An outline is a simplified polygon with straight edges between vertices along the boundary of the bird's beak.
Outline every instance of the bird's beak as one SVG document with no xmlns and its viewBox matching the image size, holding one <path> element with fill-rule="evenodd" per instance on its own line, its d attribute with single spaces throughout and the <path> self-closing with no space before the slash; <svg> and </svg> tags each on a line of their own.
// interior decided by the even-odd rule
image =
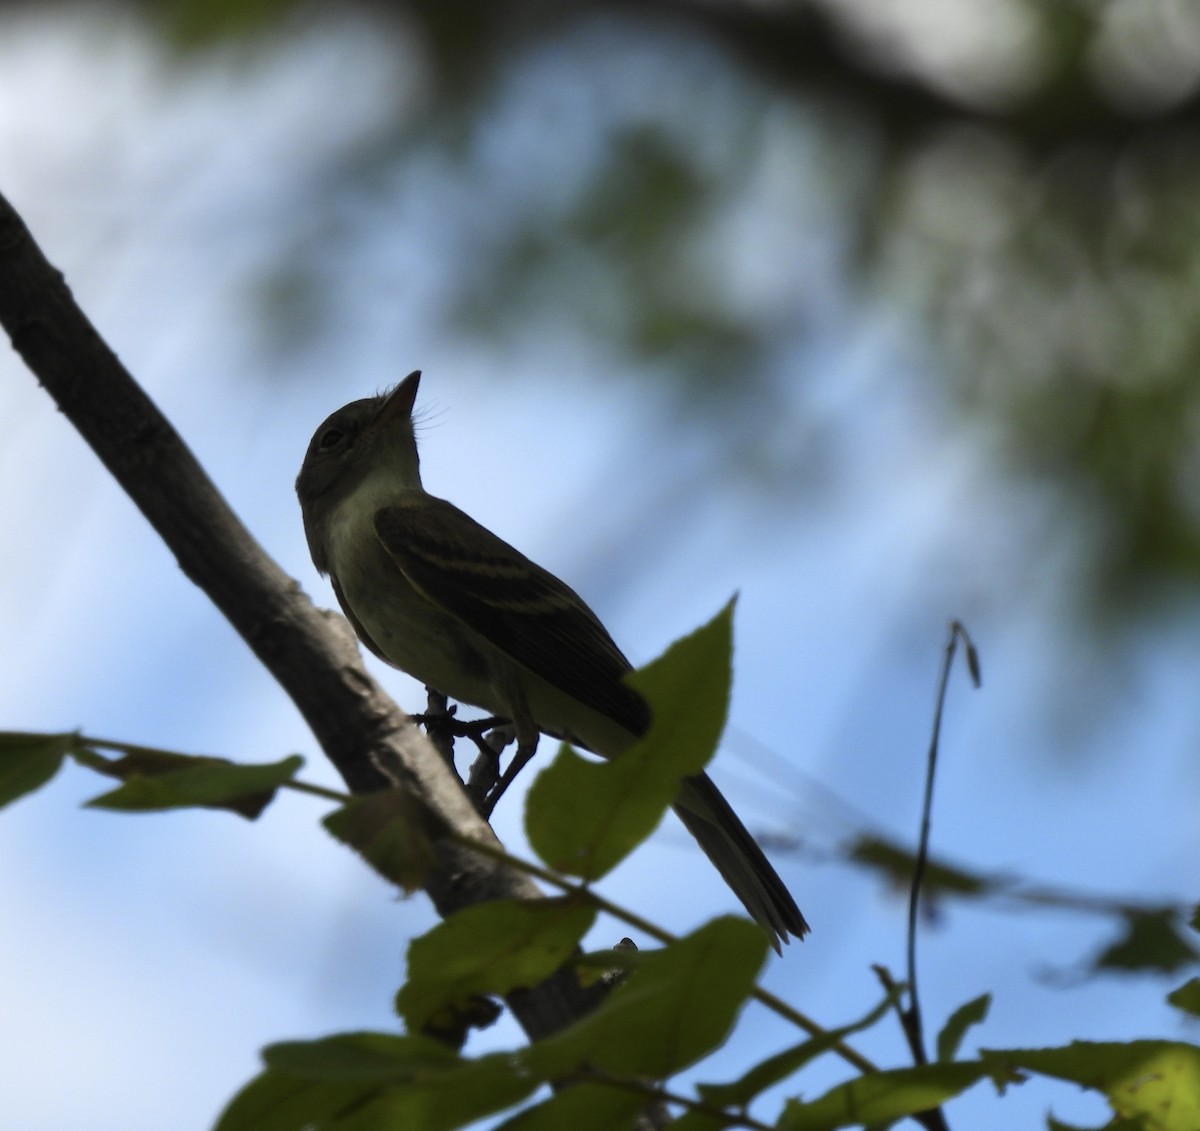
<svg viewBox="0 0 1200 1131">
<path fill-rule="evenodd" d="M 402 380 L 384 401 L 375 420 L 376 425 L 386 428 L 399 420 L 411 418 L 412 413 L 420 381 L 421 371 L 415 370 Z"/>
</svg>

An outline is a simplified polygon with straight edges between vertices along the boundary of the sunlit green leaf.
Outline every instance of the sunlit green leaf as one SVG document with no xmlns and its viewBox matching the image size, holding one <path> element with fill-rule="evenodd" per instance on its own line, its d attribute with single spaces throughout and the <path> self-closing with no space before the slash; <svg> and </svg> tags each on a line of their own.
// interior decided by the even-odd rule
<svg viewBox="0 0 1200 1131">
<path fill-rule="evenodd" d="M 1141 1118 L 1147 1131 L 1193 1131 L 1200 1126 L 1200 1048 L 1182 1043 L 1149 1040 L 1124 1043 L 1074 1042 L 1065 1047 L 1037 1049 L 987 1050 L 981 1054 L 987 1062 L 1011 1069 L 1021 1069 L 1069 1081 L 1104 1093 L 1118 1118 Z"/>
<path fill-rule="evenodd" d="M 670 1131 L 723 1131 L 727 1128 L 736 1128 L 743 1125 L 735 1112 L 726 1113 L 692 1110 L 687 1110 L 670 1124 Z"/>
<path fill-rule="evenodd" d="M 866 1074 L 834 1088 L 821 1097 L 809 1103 L 792 1100 L 787 1103 L 777 1126 L 784 1131 L 831 1131 L 840 1127 L 885 1125 L 908 1115 L 937 1107 L 965 1090 L 988 1073 L 982 1062 L 962 1061 Z"/>
<path fill-rule="evenodd" d="M 232 1101 L 218 1123 L 216 1131 L 306 1131 L 318 1127 L 326 1131 L 361 1131 L 395 1127 L 413 1131 L 448 1131 L 512 1106 L 526 1098 L 537 1086 L 507 1053 L 467 1060 L 437 1042 L 422 1037 L 375 1033 L 348 1033 L 308 1042 L 286 1042 L 264 1050 L 265 1070 Z"/>
<path fill-rule="evenodd" d="M 680 778 L 700 771 L 714 752 L 725 722 L 731 677 L 732 603 L 708 624 L 672 645 L 663 656 L 628 678 L 651 705 L 653 719 L 647 735 L 612 763 L 588 761 L 564 746 L 555 761 L 539 775 L 529 791 L 526 809 L 526 830 L 531 845 L 542 859 L 559 871 L 593 880 L 608 872 L 653 831 L 677 792 Z"/>
<path fill-rule="evenodd" d="M 659 950 L 641 953 L 639 968 L 618 985 L 596 1010 L 559 1034 L 534 1044 L 525 1055 L 530 1070 L 547 1079 L 564 1077 L 587 1065 L 610 1074 L 644 1077 L 666 1077 L 701 1058 L 724 1041 L 749 994 L 765 958 L 767 944 L 763 931 L 744 919 L 724 916 Z"/>
<path fill-rule="evenodd" d="M 1145 1124 L 1140 1118 L 1122 1119 L 1110 1119 L 1099 1125 L 1089 1128 L 1085 1128 L 1063 1122 L 1048 1114 L 1047 1119 L 1047 1131 L 1146 1131 Z"/>
<path fill-rule="evenodd" d="M 880 837 L 863 835 L 856 838 L 851 844 L 846 854 L 848 860 L 879 872 L 891 886 L 905 891 L 910 885 L 915 866 L 915 856 L 912 851 Z M 973 873 L 930 858 L 927 864 L 923 881 L 923 892 L 932 897 L 942 893 L 973 897 L 991 894 L 1004 890 L 1010 885 L 1008 879 Z"/>
<path fill-rule="evenodd" d="M 325 1121 L 342 1111 L 349 1110 L 366 1095 L 373 1094 L 374 1086 L 343 1080 L 311 1080 L 269 1070 L 261 1073 L 241 1089 L 230 1102 L 216 1123 L 214 1131 L 306 1131 L 325 1126 Z"/>
</svg>

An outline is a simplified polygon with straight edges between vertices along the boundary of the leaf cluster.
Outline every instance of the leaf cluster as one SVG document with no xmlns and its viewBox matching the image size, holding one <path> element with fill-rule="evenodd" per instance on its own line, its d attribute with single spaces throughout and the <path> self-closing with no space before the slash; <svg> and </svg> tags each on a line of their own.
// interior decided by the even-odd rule
<svg viewBox="0 0 1200 1131">
<path fill-rule="evenodd" d="M 964 1004 L 940 1027 L 934 1063 L 880 1069 L 847 1046 L 848 1039 L 898 1014 L 908 987 L 895 984 L 865 1017 L 827 1030 L 755 988 L 768 950 L 763 931 L 743 918 L 721 917 L 678 939 L 600 897 L 591 886 L 636 848 L 656 827 L 684 775 L 697 772 L 714 751 L 724 720 L 730 685 L 731 606 L 634 678 L 654 707 L 655 725 L 640 745 L 615 763 L 590 763 L 564 747 L 531 789 L 527 820 L 530 841 L 547 867 L 505 859 L 560 888 L 560 896 L 534 901 L 495 900 L 458 911 L 409 944 L 407 978 L 395 997 L 404 1032 L 354 1032 L 272 1045 L 264 1051 L 264 1069 L 236 1095 L 218 1121 L 217 1131 L 451 1131 L 491 1117 L 506 1131 L 634 1128 L 650 1111 L 685 1131 L 741 1127 L 819 1131 L 850 1126 L 885 1127 L 910 1116 L 929 1128 L 946 1126 L 940 1106 L 985 1079 L 1002 1091 L 1033 1074 L 1068 1081 L 1106 1096 L 1120 1127 L 1154 1131 L 1191 1131 L 1200 1124 L 1200 1047 L 1172 1041 L 1076 1042 L 1062 1048 L 960 1050 L 970 1029 L 986 1020 L 990 994 Z M 190 806 L 225 809 L 252 820 L 282 787 L 318 793 L 346 802 L 324 820 L 330 832 L 407 891 L 418 887 L 445 833 L 400 789 L 349 799 L 297 782 L 300 758 L 247 766 L 69 735 L 0 735 L 0 804 L 6 804 L 48 782 L 68 759 L 122 782 L 88 804 L 125 813 Z M 495 1004 L 567 968 L 594 994 L 592 1010 L 567 1028 L 518 1048 L 472 1056 L 464 1048 L 469 1032 L 494 1020 Z M 726 1079 L 711 1078 L 717 1066 L 704 1061 L 728 1042 L 744 1009 L 756 1000 L 778 1010 L 807 1030 L 800 1040 Z M 589 955 L 582 948 L 600 913 L 616 915 L 662 945 L 641 950 L 628 943 Z M 854 1065 L 855 1074 L 812 1099 L 803 1093 L 803 1072 L 815 1059 L 834 1053 Z M 1193 977 L 1167 998 L 1178 1010 L 1200 1016 L 1200 979 Z M 944 889 L 979 895 L 980 881 L 933 870 Z M 669 1080 L 686 1068 L 711 1077 L 681 1092 Z M 876 849 L 876 865 L 898 860 Z"/>
</svg>

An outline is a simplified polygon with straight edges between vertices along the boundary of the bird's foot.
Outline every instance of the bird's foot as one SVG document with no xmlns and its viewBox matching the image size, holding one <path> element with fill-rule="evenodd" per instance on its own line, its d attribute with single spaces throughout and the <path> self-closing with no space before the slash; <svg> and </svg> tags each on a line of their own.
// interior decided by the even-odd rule
<svg viewBox="0 0 1200 1131">
<path fill-rule="evenodd" d="M 466 788 L 477 811 L 486 819 L 491 813 L 495 801 L 489 801 L 501 780 L 500 769 L 500 758 L 504 749 L 513 739 L 512 727 L 503 720 L 489 720 L 489 733 L 470 736 L 480 752 L 470 768 Z"/>
<path fill-rule="evenodd" d="M 537 739 L 531 744 L 520 743 L 508 767 L 500 778 L 487 793 L 483 800 L 482 814 L 485 818 L 489 817 L 503 794 L 519 773 L 535 754 L 537 747 Z"/>
</svg>

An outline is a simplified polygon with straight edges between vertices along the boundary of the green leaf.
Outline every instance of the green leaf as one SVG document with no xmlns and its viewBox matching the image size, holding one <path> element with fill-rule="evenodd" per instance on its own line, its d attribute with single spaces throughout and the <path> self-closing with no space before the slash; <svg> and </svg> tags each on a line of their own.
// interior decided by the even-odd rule
<svg viewBox="0 0 1200 1131">
<path fill-rule="evenodd" d="M 650 704 L 653 718 L 646 738 L 654 741 L 660 758 L 675 763 L 678 769 L 667 777 L 679 777 L 702 770 L 715 751 L 726 723 L 732 678 L 732 622 L 735 600 L 731 600 L 712 620 L 670 646 L 661 657 L 631 674 L 627 680 Z"/>
<path fill-rule="evenodd" d="M 39 788 L 53 778 L 77 740 L 76 734 L 43 734 L 8 732 L 0 732 L 0 808 Z"/>
<path fill-rule="evenodd" d="M 494 1116 L 526 1100 L 539 1086 L 538 1082 L 520 1074 L 512 1054 L 502 1053 L 466 1061 L 453 1070 L 415 1078 L 404 1086 L 391 1088 L 328 1124 L 328 1131 L 455 1131 L 490 1116 Z"/>
<path fill-rule="evenodd" d="M 501 994 L 537 984 L 558 970 L 570 957 L 596 918 L 594 909 L 570 897 L 527 901 L 503 900 L 483 903 L 458 911 L 410 944 L 408 952 L 408 979 L 397 994 L 396 1006 L 410 1031 L 419 1031 L 432 1021 L 436 1026 L 440 1012 L 461 1008 L 475 994 Z"/>
<path fill-rule="evenodd" d="M 1200 978 L 1192 978 L 1167 996 L 1167 1002 L 1179 1009 L 1195 1016 L 1200 1016 Z"/>
<path fill-rule="evenodd" d="M 250 819 L 256 818 L 271 801 L 279 785 L 292 779 L 303 765 L 303 759 L 296 754 L 275 763 L 259 764 L 237 764 L 221 759 L 162 753 L 130 755 L 110 764 L 108 772 L 125 780 L 123 785 L 86 803 L 90 807 L 121 811 L 155 811 L 187 807 L 221 808 L 230 810 Z"/>
<path fill-rule="evenodd" d="M 732 916 L 719 918 L 659 950 L 640 953 L 640 964 L 592 1013 L 554 1036 L 535 1043 L 522 1056 L 529 1069 L 543 1079 L 563 1078 L 587 1066 L 611 1075 L 664 1078 L 700 1059 L 724 1041 L 754 985 L 754 981 L 765 960 L 767 942 L 762 930 L 746 920 Z"/>
<path fill-rule="evenodd" d="M 355 1082 L 322 1080 L 312 1081 L 277 1072 L 265 1071 L 244 1086 L 229 1103 L 219 1118 L 213 1131 L 309 1131 L 326 1125 L 326 1121 L 342 1111 L 349 1110 L 366 1095 L 372 1094 L 373 1087 Z"/>
<path fill-rule="evenodd" d="M 727 1128 L 741 1126 L 743 1122 L 735 1113 L 719 1114 L 691 1110 L 682 1114 L 670 1124 L 670 1131 L 723 1131 Z"/>
<path fill-rule="evenodd" d="M 263 1049 L 263 1059 L 267 1069 L 287 1075 L 310 1080 L 354 1081 L 378 1085 L 405 1083 L 420 1073 L 446 1070 L 461 1063 L 458 1055 L 440 1043 L 424 1037 L 362 1031 L 334 1035 L 316 1040 L 280 1042 Z"/>
<path fill-rule="evenodd" d="M 846 854 L 848 860 L 879 872 L 890 885 L 899 890 L 908 891 L 915 866 L 915 856 L 910 850 L 883 838 L 863 834 L 852 841 Z M 969 872 L 942 862 L 931 859 L 927 864 L 923 882 L 923 891 L 931 897 L 943 894 L 977 898 L 1006 891 L 1011 887 L 1011 881 L 1003 877 L 993 877 Z"/>
<path fill-rule="evenodd" d="M 376 1033 L 349 1033 L 309 1042 L 287 1042 L 264 1050 L 265 1071 L 238 1094 L 220 1118 L 215 1131 L 362 1131 L 394 1126 L 419 1131 L 448 1131 L 505 1109 L 527 1098 L 539 1083 L 519 1073 L 513 1058 L 504 1053 L 469 1061 L 428 1038 Z"/>
<path fill-rule="evenodd" d="M 677 793 L 681 778 L 701 771 L 714 752 L 726 719 L 731 678 L 732 602 L 711 622 L 671 646 L 662 657 L 627 678 L 645 696 L 653 715 L 648 734 L 608 764 L 584 759 L 564 745 L 553 763 L 539 774 L 528 792 L 525 829 L 531 845 L 542 860 L 561 872 L 594 881 L 608 872 L 653 831 Z"/>
<path fill-rule="evenodd" d="M 322 819 L 322 824 L 334 837 L 360 854 L 378 873 L 410 894 L 422 887 L 436 862 L 435 842 L 441 829 L 427 807 L 408 790 L 393 788 L 357 797 Z"/>
<path fill-rule="evenodd" d="M 207 755 L 190 755 L 172 751 L 147 748 L 130 748 L 119 758 L 111 759 L 100 754 L 92 747 L 85 747 L 74 755 L 82 762 L 98 772 L 122 781 L 127 781 L 135 777 L 155 777 L 194 767 L 225 766 L 232 764 L 229 760 Z"/>
<path fill-rule="evenodd" d="M 1193 1131 L 1200 1126 L 1200 1047 L 1174 1042 L 1145 1040 L 1122 1043 L 1073 1042 L 1064 1048 L 987 1050 L 982 1053 L 985 1062 L 1011 1069 L 1022 1069 L 1065 1080 L 1104 1093 L 1117 1116 L 1124 1119 L 1142 1118 L 1146 1131 Z"/>
<path fill-rule="evenodd" d="M 422 1068 L 442 1066 L 457 1059 L 454 1053 L 429 1040 L 369 1033 L 341 1034 L 311 1042 L 292 1042 L 271 1046 L 264 1050 L 265 1070 L 238 1093 L 219 1118 L 215 1131 L 304 1131 L 317 1127 L 375 1094 L 381 1086 L 404 1081 Z"/>
<path fill-rule="evenodd" d="M 974 1084 L 989 1071 L 983 1063 L 961 1061 L 870 1073 L 838 1086 L 811 1103 L 789 1100 L 777 1124 L 780 1129 L 799 1131 L 830 1131 L 840 1127 L 884 1125 L 909 1115 L 937 1107 Z"/>
<path fill-rule="evenodd" d="M 1101 952 L 1091 963 L 1092 970 L 1151 970 L 1171 973 L 1195 962 L 1200 955 L 1180 929 L 1178 910 L 1170 905 L 1149 910 L 1141 909 L 1125 909 L 1122 913 L 1124 929 L 1120 938 Z"/>
<path fill-rule="evenodd" d="M 1047 1119 L 1047 1131 L 1145 1131 L 1145 1125 L 1140 1118 L 1125 1120 L 1110 1119 L 1103 1124 L 1093 1128 L 1084 1128 L 1064 1123 L 1048 1114 Z"/>
<path fill-rule="evenodd" d="M 796 1072 L 805 1065 L 855 1033 L 873 1026 L 889 1011 L 904 992 L 904 987 L 897 986 L 863 1018 L 856 1022 L 803 1041 L 792 1047 L 770 1057 L 753 1067 L 737 1080 L 726 1084 L 699 1084 L 696 1089 L 706 1102 L 719 1107 L 744 1107 L 763 1091 Z"/>
<path fill-rule="evenodd" d="M 640 962 L 640 955 L 637 946 L 629 938 L 625 938 L 611 948 L 578 954 L 572 958 L 571 963 L 578 973 L 581 983 L 586 987 L 637 968 Z"/>
<path fill-rule="evenodd" d="M 494 1131 L 577 1131 L 622 1131 L 633 1128 L 635 1121 L 648 1102 L 646 1098 L 630 1090 L 589 1083 L 581 1083 L 557 1093 L 545 1101 L 521 1112 L 498 1126 Z"/>
<path fill-rule="evenodd" d="M 959 1007 L 950 1017 L 938 1035 L 936 1042 L 936 1058 L 938 1062 L 948 1062 L 953 1060 L 968 1029 L 986 1018 L 991 1002 L 991 994 L 985 993 Z"/>
</svg>

